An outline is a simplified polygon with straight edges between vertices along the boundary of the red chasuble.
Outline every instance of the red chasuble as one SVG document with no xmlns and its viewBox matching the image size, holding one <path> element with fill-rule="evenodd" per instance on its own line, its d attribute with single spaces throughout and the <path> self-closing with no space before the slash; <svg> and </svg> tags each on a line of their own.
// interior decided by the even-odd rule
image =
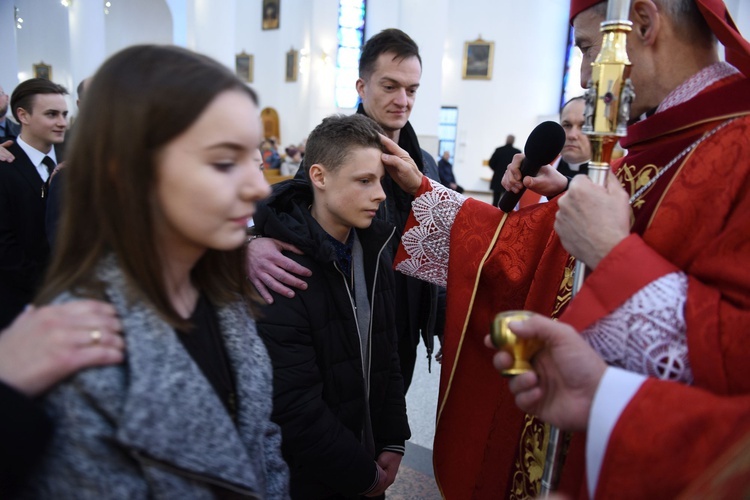
<svg viewBox="0 0 750 500">
<path fill-rule="evenodd" d="M 433 458 L 436 478 L 444 496 L 449 499 L 488 498 L 524 498 L 537 495 L 548 435 L 547 426 L 517 410 L 506 383 L 491 366 L 491 352 L 482 343 L 496 312 L 522 308 L 557 317 L 582 330 L 619 307 L 646 284 L 674 270 L 682 270 L 690 278 L 685 312 L 690 360 L 696 385 L 720 394 L 750 393 L 750 379 L 747 375 L 750 344 L 746 339 L 750 330 L 750 80 L 732 76 L 693 98 L 630 127 L 624 145 L 629 154 L 613 166 L 626 190 L 638 195 L 633 202 L 633 233 L 603 259 L 569 307 L 572 262 L 552 230 L 557 203 L 538 204 L 507 215 L 488 204 L 469 200 L 463 205 L 451 229 L 450 258 L 448 274 L 448 303 Z M 562 474 L 561 489 L 576 496 L 583 490 L 583 436 L 575 436 Z M 673 165 L 642 193 L 637 192 L 674 159 Z M 406 256 L 401 248 L 397 263 Z M 407 229 L 417 222 L 411 217 Z"/>
<path fill-rule="evenodd" d="M 749 498 L 750 493 L 750 396 L 732 397 L 718 397 L 710 393 L 675 383 L 649 380 L 645 383 L 625 409 L 617 423 L 608 444 L 599 478 L 596 497 L 606 499 L 656 499 L 679 498 L 702 499 L 714 498 L 729 499 Z"/>
</svg>

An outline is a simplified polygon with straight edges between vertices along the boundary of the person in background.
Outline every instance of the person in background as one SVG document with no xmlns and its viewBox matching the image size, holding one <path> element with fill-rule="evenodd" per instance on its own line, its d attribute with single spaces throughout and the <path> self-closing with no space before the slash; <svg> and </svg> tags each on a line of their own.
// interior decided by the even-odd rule
<svg viewBox="0 0 750 500">
<path fill-rule="evenodd" d="M 280 175 L 285 176 L 293 176 L 297 173 L 301 166 L 302 158 L 300 150 L 295 147 L 291 146 L 285 149 L 286 156 L 280 167 Z"/>
<path fill-rule="evenodd" d="M 591 158 L 591 146 L 588 137 L 583 133 L 582 128 L 584 124 L 585 98 L 581 96 L 570 98 L 562 107 L 560 113 L 560 123 L 566 134 L 566 139 L 557 165 L 553 165 L 560 173 L 571 179 L 576 175 L 586 175 L 588 171 L 588 163 Z"/>
<path fill-rule="evenodd" d="M 281 164 L 281 159 L 276 146 L 276 142 L 274 138 L 268 138 L 263 141 L 260 147 L 263 158 L 263 170 L 279 169 Z"/>
<path fill-rule="evenodd" d="M 50 251 L 45 232 L 45 214 L 50 177 L 61 156 L 57 147 L 63 143 L 68 124 L 67 117 L 66 89 L 46 79 L 34 78 L 20 83 L 15 89 L 11 98 L 12 113 L 21 125 L 21 131 L 15 143 L 8 146 L 8 151 L 14 156 L 14 160 L 0 169 L 0 330 L 9 325 L 13 320 L 33 298 L 41 282 L 48 260 Z"/>
<path fill-rule="evenodd" d="M 5 93 L 4 89 L 0 85 L 0 145 L 7 148 L 11 143 L 6 141 L 13 141 L 20 133 L 20 126 L 7 117 L 10 96 Z"/>
<path fill-rule="evenodd" d="M 493 193 L 493 200 L 492 205 L 497 206 L 501 196 L 505 191 L 501 183 L 507 167 L 511 162 L 515 154 L 521 153 L 521 151 L 514 147 L 515 135 L 508 135 L 506 139 L 505 145 L 497 148 L 493 153 L 489 161 L 489 166 L 493 171 L 493 175 L 491 180 L 490 187 Z"/>
<path fill-rule="evenodd" d="M 585 98 L 580 96 L 569 99 L 562 107 L 560 113 L 560 123 L 565 133 L 566 139 L 561 153 L 550 166 L 571 180 L 576 175 L 588 175 L 588 163 L 591 158 L 591 147 L 588 137 L 581 131 L 584 124 Z M 528 189 L 519 200 L 519 209 L 541 201 L 547 201 L 548 198 Z"/>
<path fill-rule="evenodd" d="M 464 193 L 464 189 L 456 183 L 452 165 L 450 162 L 450 151 L 445 150 L 442 155 L 440 160 L 438 162 L 438 168 L 440 181 L 443 185 L 460 193 Z"/>
<path fill-rule="evenodd" d="M 288 470 L 280 453 L 280 428 L 269 420 L 272 408 L 272 367 L 250 312 L 252 291 L 242 272 L 247 223 L 258 203 L 270 190 L 253 158 L 261 136 L 256 94 L 223 65 L 207 57 L 173 46 L 137 45 L 112 55 L 99 69 L 88 88 L 66 166 L 65 200 L 53 260 L 36 304 L 63 303 L 82 298 L 104 300 L 112 305 L 121 321 L 128 352 L 124 364 L 81 371 L 46 394 L 42 400 L 57 429 L 46 455 L 27 481 L 22 495 L 37 498 L 75 498 L 88 499 L 257 497 L 280 499 L 288 497 Z"/>
</svg>

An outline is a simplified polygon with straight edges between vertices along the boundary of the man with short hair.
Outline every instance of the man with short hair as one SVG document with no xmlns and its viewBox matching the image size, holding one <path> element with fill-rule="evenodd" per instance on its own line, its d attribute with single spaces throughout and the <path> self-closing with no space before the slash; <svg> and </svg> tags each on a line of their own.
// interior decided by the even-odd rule
<svg viewBox="0 0 750 500">
<path fill-rule="evenodd" d="M 493 153 L 489 161 L 489 166 L 493 171 L 493 175 L 490 183 L 490 187 L 493 193 L 493 200 L 492 205 L 497 206 L 501 195 L 505 192 L 505 188 L 501 184 L 502 179 L 508 166 L 512 160 L 515 154 L 521 153 L 520 149 L 514 148 L 515 136 L 508 134 L 505 145 L 497 148 Z"/>
<path fill-rule="evenodd" d="M 450 162 L 451 154 L 449 150 L 445 150 L 441 156 L 440 160 L 438 162 L 438 168 L 440 181 L 443 185 L 460 193 L 464 192 L 463 188 L 457 184 L 453 170 L 453 166 Z"/>
<path fill-rule="evenodd" d="M 437 181 L 439 177 L 434 159 L 420 147 L 416 133 L 408 120 L 420 85 L 422 65 L 417 44 L 403 31 L 396 29 L 386 29 L 369 39 L 363 47 L 359 65 L 359 78 L 355 84 L 361 100 L 357 112 L 375 120 L 384 130 L 386 135 L 411 155 L 420 172 Z M 432 353 L 438 298 L 438 288 L 425 282 L 396 272 L 396 318 L 399 337 L 399 356 L 406 390 L 410 385 L 416 360 L 416 352 L 421 333 L 429 357 Z M 305 289 L 306 283 L 292 274 L 310 276 L 309 271 L 281 254 L 280 250 L 294 248 L 288 244 L 265 238 L 253 238 L 248 245 L 248 266 L 250 279 L 268 304 L 274 301 L 267 289 L 292 298 L 295 293 L 284 285 Z M 413 196 L 401 190 L 390 177 L 386 176 L 382 184 L 388 198 L 380 206 L 377 217 L 396 226 L 400 235 L 408 218 Z M 398 239 L 393 239 L 389 249 L 393 257 L 398 246 Z M 304 175 L 302 168 L 298 175 Z"/>
<path fill-rule="evenodd" d="M 566 139 L 561 153 L 551 166 L 570 180 L 576 175 L 586 175 L 588 171 L 588 163 L 591 158 L 591 148 L 589 140 L 582 130 L 584 123 L 585 100 L 583 96 L 570 98 L 560 109 L 560 123 L 565 133 Z M 547 198 L 531 190 L 526 190 L 517 205 L 521 208 L 536 203 L 542 200 L 546 202 Z"/>
<path fill-rule="evenodd" d="M 591 158 L 591 148 L 589 140 L 582 130 L 584 123 L 585 100 L 583 96 L 570 98 L 562 107 L 560 113 L 560 123 L 566 134 L 566 139 L 560 156 L 560 160 L 556 167 L 557 171 L 569 178 L 581 174 L 585 175 L 588 171 L 588 163 Z"/>
<path fill-rule="evenodd" d="M 14 118 L 21 124 L 21 130 L 16 142 L 7 148 L 16 159 L 0 168 L 0 328 L 6 328 L 33 298 L 46 266 L 49 254 L 49 249 L 45 233 L 45 213 L 49 178 L 59 159 L 55 147 L 64 141 L 67 124 L 68 111 L 65 96 L 67 92 L 65 88 L 46 79 L 34 78 L 21 83 L 15 89 L 11 98 L 11 107 Z"/>
<path fill-rule="evenodd" d="M 496 312 L 511 309 L 527 309 L 571 323 L 609 364 L 656 378 L 691 384 L 719 394 L 750 394 L 747 364 L 750 352 L 745 333 L 750 329 L 750 254 L 747 250 L 750 217 L 750 44 L 738 34 L 721 0 L 632 0 L 628 49 L 636 97 L 630 109 L 632 121 L 622 142 L 629 155 L 615 162 L 606 187 L 595 185 L 583 176 L 576 176 L 563 197 L 507 215 L 418 178 L 403 187 L 414 195 L 415 228 L 410 223 L 402 239 L 404 255 L 397 260 L 397 269 L 451 279 L 449 288 L 456 300 L 448 305 L 442 376 L 441 390 L 434 451 L 436 477 L 447 498 L 497 498 L 499 490 L 537 494 L 548 432 L 546 424 L 516 410 L 505 385 L 492 376 L 483 339 Z M 602 39 L 600 28 L 605 8 L 596 0 L 573 0 L 570 12 L 577 42 L 584 54 L 581 81 L 587 82 Z M 515 192 L 523 185 L 551 197 L 564 191 L 569 180 L 547 166 L 537 178 L 519 178 L 520 154 L 506 172 L 506 187 Z M 574 435 L 562 474 L 561 487 L 577 494 L 583 469 L 581 440 Z M 571 294 L 574 257 L 591 271 L 574 299 Z M 725 45 L 729 63 L 720 62 L 714 35 Z M 439 226 L 429 221 L 440 213 Z M 409 180 L 400 169 L 397 179 Z M 484 288 L 494 293 L 476 293 Z"/>
</svg>

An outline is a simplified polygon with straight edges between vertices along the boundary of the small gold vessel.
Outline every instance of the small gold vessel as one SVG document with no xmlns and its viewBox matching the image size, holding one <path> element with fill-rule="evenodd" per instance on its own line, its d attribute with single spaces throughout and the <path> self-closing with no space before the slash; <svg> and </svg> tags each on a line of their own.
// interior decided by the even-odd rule
<svg viewBox="0 0 750 500">
<path fill-rule="evenodd" d="M 505 351 L 512 355 L 514 359 L 514 365 L 501 373 L 505 376 L 514 376 L 534 369 L 529 361 L 543 346 L 543 342 L 535 339 L 518 339 L 508 326 L 508 323 L 512 321 L 522 321 L 528 319 L 534 315 L 532 311 L 518 310 L 512 310 L 499 313 L 496 315 L 492 324 L 491 335 L 492 342 L 497 348 Z"/>
</svg>

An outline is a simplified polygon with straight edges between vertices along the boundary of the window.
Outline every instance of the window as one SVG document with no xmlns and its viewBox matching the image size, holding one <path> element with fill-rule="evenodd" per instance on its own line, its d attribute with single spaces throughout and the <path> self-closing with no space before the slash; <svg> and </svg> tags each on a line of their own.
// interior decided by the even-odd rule
<svg viewBox="0 0 750 500">
<path fill-rule="evenodd" d="M 355 108 L 358 103 L 358 95 L 356 89 L 356 81 L 358 77 L 358 70 L 359 60 L 364 39 L 366 0 L 340 0 L 339 7 L 338 47 L 336 64 L 337 68 L 336 74 L 335 93 L 336 105 L 340 108 Z"/>
<path fill-rule="evenodd" d="M 449 151 L 452 158 L 455 158 L 455 154 L 457 131 L 458 107 L 442 107 L 440 113 L 438 137 L 439 137 L 439 147 L 438 156 L 442 156 L 443 152 L 447 150 Z"/>
</svg>

